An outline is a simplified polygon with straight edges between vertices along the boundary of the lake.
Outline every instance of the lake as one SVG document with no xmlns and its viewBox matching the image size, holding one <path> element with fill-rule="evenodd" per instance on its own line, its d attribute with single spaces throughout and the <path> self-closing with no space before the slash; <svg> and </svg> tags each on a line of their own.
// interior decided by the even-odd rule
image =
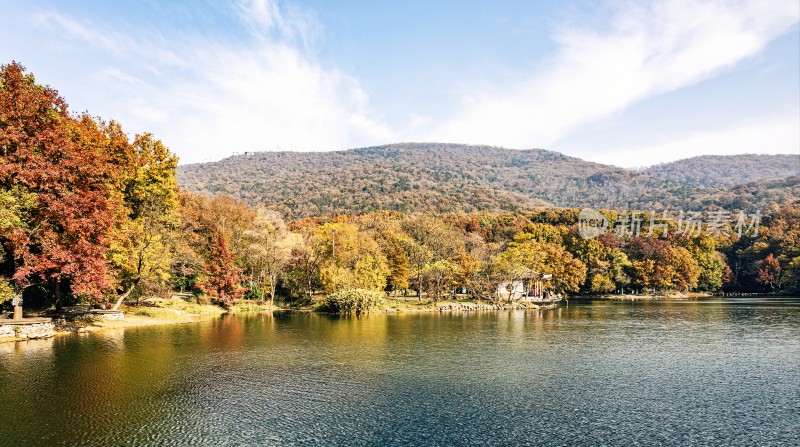
<svg viewBox="0 0 800 447">
<path fill-rule="evenodd" d="M 548 311 L 490 311 L 466 313 L 412 313 L 343 317 L 297 312 L 223 317 L 205 322 L 64 336 L 49 340 L 0 345 L 0 446 L 86 445 L 99 446 L 126 445 L 442 445 L 800 445 L 800 298 L 725 299 L 695 301 L 583 302 Z"/>
</svg>

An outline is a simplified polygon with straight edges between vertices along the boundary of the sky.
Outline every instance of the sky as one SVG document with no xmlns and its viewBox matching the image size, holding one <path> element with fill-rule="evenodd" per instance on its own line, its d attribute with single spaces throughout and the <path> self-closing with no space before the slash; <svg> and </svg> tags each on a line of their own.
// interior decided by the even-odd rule
<svg viewBox="0 0 800 447">
<path fill-rule="evenodd" d="M 42 83 L 56 88 L 75 111 L 117 120 L 129 134 L 151 132 L 188 163 L 217 160 L 240 152 L 269 150 L 324 151 L 405 142 L 431 142 L 481 144 L 520 149 L 543 148 L 602 163 L 628 167 L 645 166 L 698 155 L 754 153 L 800 153 L 800 0 L 562 2 L 441 0 L 389 2 L 342 0 L 71 1 L 0 0 L 0 63 L 21 62 Z"/>
</svg>

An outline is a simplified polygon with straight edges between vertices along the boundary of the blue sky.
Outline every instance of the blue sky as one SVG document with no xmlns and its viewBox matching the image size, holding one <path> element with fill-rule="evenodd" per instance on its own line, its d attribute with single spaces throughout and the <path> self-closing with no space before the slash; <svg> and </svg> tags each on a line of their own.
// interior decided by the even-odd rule
<svg viewBox="0 0 800 447">
<path fill-rule="evenodd" d="M 800 4 L 797 0 L 609 2 L 455 1 L 405 1 L 401 2 L 289 0 L 159 2 L 155 1 L 0 1 L 0 62 L 19 61 L 37 76 L 37 80 L 57 88 L 74 109 L 120 121 L 129 133 L 152 131 L 187 163 L 214 160 L 239 152 L 261 150 L 333 150 L 398 142 L 427 141 L 496 145 L 511 148 L 544 148 L 599 162 L 633 168 L 703 154 L 768 153 L 800 153 Z"/>
</svg>

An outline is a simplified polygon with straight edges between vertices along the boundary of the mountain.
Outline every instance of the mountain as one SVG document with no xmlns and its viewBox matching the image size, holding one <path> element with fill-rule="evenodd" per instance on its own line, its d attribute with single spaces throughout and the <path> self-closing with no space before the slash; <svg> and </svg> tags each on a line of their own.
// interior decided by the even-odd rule
<svg viewBox="0 0 800 447">
<path fill-rule="evenodd" d="M 226 193 L 254 205 L 262 204 L 279 211 L 290 219 L 336 213 L 360 213 L 381 210 L 395 210 L 408 213 L 431 211 L 442 212 L 503 211 L 547 206 L 622 209 L 701 209 L 712 204 L 730 208 L 735 205 L 760 206 L 775 200 L 793 200 L 800 197 L 796 191 L 797 181 L 781 184 L 750 183 L 751 187 L 738 192 L 696 181 L 679 181 L 669 177 L 590 162 L 543 149 L 516 150 L 487 146 L 423 143 L 402 143 L 375 147 L 328 152 L 260 152 L 230 157 L 217 162 L 183 165 L 178 168 L 178 181 L 185 190 L 201 193 Z"/>
<path fill-rule="evenodd" d="M 727 156 L 699 156 L 668 163 L 656 165 L 642 170 L 640 172 L 657 178 L 670 181 L 691 183 L 706 186 L 732 186 L 767 180 L 783 179 L 794 176 L 800 176 L 800 154 L 791 155 L 787 154 L 775 155 L 744 154 Z"/>
</svg>

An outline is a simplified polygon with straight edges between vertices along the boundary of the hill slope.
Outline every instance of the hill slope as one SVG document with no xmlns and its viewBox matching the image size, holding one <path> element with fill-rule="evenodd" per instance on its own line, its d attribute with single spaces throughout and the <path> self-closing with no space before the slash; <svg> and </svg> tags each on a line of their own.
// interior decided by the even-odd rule
<svg viewBox="0 0 800 447">
<path fill-rule="evenodd" d="M 732 186 L 765 180 L 770 181 L 795 176 L 800 176 L 800 154 L 794 155 L 768 155 L 745 154 L 726 156 L 700 156 L 657 165 L 642 170 L 639 172 L 664 180 L 692 183 L 707 186 Z"/>
<path fill-rule="evenodd" d="M 653 177 L 645 173 L 589 162 L 547 150 L 513 150 L 487 146 L 418 143 L 391 145 L 332 152 L 262 152 L 228 158 L 217 162 L 179 166 L 178 179 L 184 190 L 205 193 L 224 192 L 253 204 L 265 204 L 291 218 L 323 215 L 331 213 L 359 213 L 383 209 L 411 212 L 435 211 L 440 212 L 529 209 L 538 206 L 659 209 L 669 208 L 698 209 L 717 202 L 723 190 L 702 185 Z M 762 186 L 756 185 L 759 200 L 770 200 L 770 193 L 763 193 Z M 729 205 L 740 197 L 729 193 L 720 205 Z M 748 191 L 748 201 L 757 196 Z"/>
</svg>

